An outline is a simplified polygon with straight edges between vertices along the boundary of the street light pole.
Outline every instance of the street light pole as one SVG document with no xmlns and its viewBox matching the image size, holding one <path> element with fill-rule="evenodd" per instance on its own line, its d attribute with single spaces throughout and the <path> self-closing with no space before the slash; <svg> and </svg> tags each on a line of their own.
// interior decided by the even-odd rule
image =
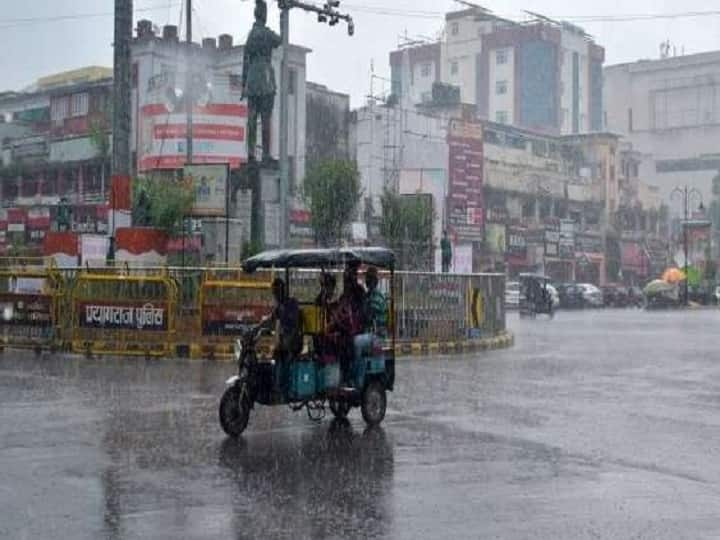
<svg viewBox="0 0 720 540">
<path fill-rule="evenodd" d="M 682 223 L 683 231 L 684 272 L 685 278 L 683 290 L 684 303 L 687 307 L 689 304 L 689 239 L 688 233 L 690 213 L 689 208 L 692 196 L 696 196 L 700 201 L 700 207 L 702 210 L 702 194 L 696 189 L 686 185 L 683 187 L 676 187 L 671 193 L 671 199 L 676 195 L 681 195 L 683 203 L 683 216 L 684 218 Z"/>
<path fill-rule="evenodd" d="M 192 51 L 192 0 L 186 0 L 186 42 L 187 46 L 186 53 L 186 57 L 185 94 L 184 94 L 186 106 L 186 164 L 192 164 L 193 156 L 193 114 L 194 98 L 193 94 L 192 65 L 193 56 Z"/>
<path fill-rule="evenodd" d="M 683 234 L 684 256 L 684 272 L 685 276 L 684 287 L 684 302 L 687 307 L 689 304 L 689 278 L 688 273 L 689 267 L 688 260 L 689 256 L 688 235 L 689 204 L 688 197 L 688 187 L 684 186 L 684 211 Z"/>
<path fill-rule="evenodd" d="M 280 82 L 280 122 L 279 141 L 280 191 L 280 247 L 286 247 L 289 236 L 289 211 L 288 202 L 289 180 L 289 86 L 288 56 L 289 50 L 289 27 L 290 9 L 297 8 L 317 14 L 318 22 L 326 22 L 331 26 L 335 26 L 341 19 L 348 23 L 348 32 L 351 37 L 354 33 L 354 22 L 350 16 L 337 12 L 340 0 L 327 0 L 324 6 L 319 6 L 303 2 L 299 0 L 277 0 L 281 13 L 280 21 L 282 44 L 282 52 Z"/>
</svg>

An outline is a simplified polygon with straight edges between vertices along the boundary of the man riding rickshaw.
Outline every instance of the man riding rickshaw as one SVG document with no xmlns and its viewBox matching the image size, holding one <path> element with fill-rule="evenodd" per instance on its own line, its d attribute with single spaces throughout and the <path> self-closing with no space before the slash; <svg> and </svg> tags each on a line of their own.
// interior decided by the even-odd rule
<svg viewBox="0 0 720 540">
<path fill-rule="evenodd" d="M 376 426 L 384 419 L 387 401 L 386 392 L 393 390 L 395 377 L 393 276 L 395 257 L 391 251 L 381 248 L 348 248 L 320 250 L 281 250 L 262 253 L 245 261 L 244 269 L 249 272 L 261 270 L 283 271 L 286 277 L 273 281 L 275 305 L 271 316 L 259 325 L 248 330 L 235 346 L 235 359 L 238 365 L 238 374 L 227 381 L 228 387 L 220 402 L 219 413 L 221 426 L 228 435 L 238 436 L 245 430 L 253 406 L 289 404 L 294 410 L 306 409 L 310 417 L 316 419 L 324 416 L 326 403 L 335 417 L 345 417 L 353 407 L 359 407 L 367 424 Z M 320 292 L 314 301 L 303 303 L 293 299 L 293 277 L 299 280 L 308 275 L 297 270 L 321 270 Z M 271 361 L 262 361 L 255 350 L 261 336 L 271 333 L 274 329 L 276 340 L 275 350 Z M 334 300 L 336 280 L 331 270 L 343 268 L 343 290 L 338 300 Z M 379 286 L 381 277 L 388 283 L 389 304 Z M 367 290 L 359 283 L 359 274 L 365 267 Z M 378 268 L 388 272 L 380 276 Z"/>
<path fill-rule="evenodd" d="M 539 314 L 548 314 L 551 318 L 554 314 L 554 308 L 552 295 L 549 288 L 550 283 L 550 279 L 546 276 L 535 274 L 522 274 L 519 276 L 520 284 L 520 315 L 533 317 Z"/>
</svg>

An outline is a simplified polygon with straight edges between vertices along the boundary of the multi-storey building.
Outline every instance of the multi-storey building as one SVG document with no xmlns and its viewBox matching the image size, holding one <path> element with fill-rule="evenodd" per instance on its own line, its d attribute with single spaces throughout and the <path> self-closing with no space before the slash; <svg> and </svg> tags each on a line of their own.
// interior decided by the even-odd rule
<svg viewBox="0 0 720 540">
<path fill-rule="evenodd" d="M 676 213 L 681 211 L 679 203 L 671 204 L 670 193 L 677 186 L 689 185 L 701 191 L 707 204 L 711 197 L 712 180 L 720 168 L 717 149 L 720 138 L 720 51 L 680 56 L 668 56 L 669 48 L 663 46 L 663 58 L 609 66 L 604 71 L 605 120 L 607 129 L 621 134 L 638 149 L 643 152 L 641 171 L 643 178 L 659 187 L 663 198 Z"/>
<path fill-rule="evenodd" d="M 491 121 L 554 134 L 573 134 L 602 130 L 602 67 L 604 60 L 604 49 L 596 44 L 580 27 L 539 16 L 520 24 L 500 18 L 486 10 L 472 8 L 447 14 L 442 40 L 434 43 L 410 44 L 390 54 L 393 93 L 406 103 L 415 104 L 432 100 L 432 87 L 435 82 L 457 86 L 461 102 L 476 105 L 479 117 Z"/>
</svg>

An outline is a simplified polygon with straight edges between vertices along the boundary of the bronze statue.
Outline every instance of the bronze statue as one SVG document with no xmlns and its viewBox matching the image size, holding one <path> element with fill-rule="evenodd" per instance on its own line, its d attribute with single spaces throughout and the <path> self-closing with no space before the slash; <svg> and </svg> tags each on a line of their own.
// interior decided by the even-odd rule
<svg viewBox="0 0 720 540">
<path fill-rule="evenodd" d="M 270 147 L 271 122 L 276 90 L 275 74 L 272 65 L 272 53 L 274 49 L 280 46 L 282 42 L 281 37 L 266 26 L 267 20 L 267 6 L 265 0 L 256 0 L 255 15 L 255 22 L 245 44 L 242 77 L 243 98 L 247 98 L 249 110 L 247 139 L 248 143 L 248 161 L 255 161 L 258 115 L 262 121 L 262 134 L 263 162 L 271 162 Z"/>
</svg>

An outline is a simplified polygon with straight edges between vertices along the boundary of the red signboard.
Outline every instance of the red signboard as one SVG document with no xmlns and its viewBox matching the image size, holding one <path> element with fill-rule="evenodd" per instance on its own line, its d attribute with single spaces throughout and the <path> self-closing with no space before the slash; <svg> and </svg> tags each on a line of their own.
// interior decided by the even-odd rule
<svg viewBox="0 0 720 540">
<path fill-rule="evenodd" d="M 483 133 L 482 124 L 455 119 L 450 122 L 448 135 L 449 157 L 449 185 L 447 198 L 449 227 L 460 241 L 482 241 L 484 234 L 483 168 Z"/>
<path fill-rule="evenodd" d="M 17 208 L 9 208 L 7 211 L 7 221 L 14 224 L 25 223 L 27 218 L 27 213 L 25 209 Z"/>
<path fill-rule="evenodd" d="M 204 306 L 202 311 L 203 315 L 202 320 L 203 335 L 240 335 L 248 326 L 257 324 L 264 317 L 270 314 L 272 310 L 271 306 L 266 304 L 254 305 L 248 304 L 241 307 L 232 307 Z"/>
</svg>

